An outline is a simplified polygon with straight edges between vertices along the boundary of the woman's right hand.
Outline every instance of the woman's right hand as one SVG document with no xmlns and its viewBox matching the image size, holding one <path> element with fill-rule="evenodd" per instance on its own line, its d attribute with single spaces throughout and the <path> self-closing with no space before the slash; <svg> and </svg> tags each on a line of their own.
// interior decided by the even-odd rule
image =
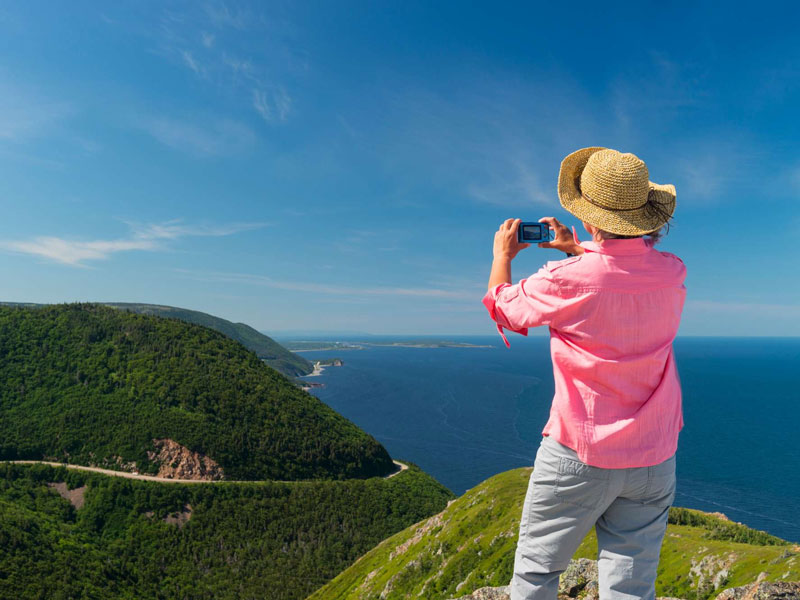
<svg viewBox="0 0 800 600">
<path fill-rule="evenodd" d="M 569 254 L 583 254 L 584 250 L 579 244 L 574 226 L 571 233 L 566 226 L 561 223 L 554 217 L 543 217 L 538 221 L 547 223 L 554 232 L 555 239 L 551 242 L 542 242 L 537 245 L 541 248 L 551 248 L 559 250 Z"/>
</svg>

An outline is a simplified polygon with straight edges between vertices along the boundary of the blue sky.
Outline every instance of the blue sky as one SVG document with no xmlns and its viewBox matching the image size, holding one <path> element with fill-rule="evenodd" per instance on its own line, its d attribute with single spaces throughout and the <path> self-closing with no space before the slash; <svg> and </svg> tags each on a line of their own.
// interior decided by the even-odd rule
<svg viewBox="0 0 800 600">
<path fill-rule="evenodd" d="M 557 203 L 556 180 L 561 159 L 576 148 L 601 145 L 635 153 L 647 162 L 653 182 L 675 184 L 678 198 L 674 225 L 659 247 L 679 255 L 687 265 L 687 302 L 679 335 L 800 335 L 800 271 L 792 247 L 800 233 L 800 154 L 798 9 L 791 4 L 736 5 L 660 3 L 560 5 L 339 1 L 327 3 L 143 2 L 4 3 L 0 10 L 0 149 L 0 272 L 3 300 L 37 302 L 98 301 L 152 302 L 206 311 L 275 334 L 285 330 L 351 331 L 392 334 L 491 334 L 495 331 L 480 301 L 488 281 L 493 233 L 504 218 L 553 216 L 579 226 Z M 515 282 L 561 256 L 557 251 L 530 248 L 513 261 Z"/>
</svg>

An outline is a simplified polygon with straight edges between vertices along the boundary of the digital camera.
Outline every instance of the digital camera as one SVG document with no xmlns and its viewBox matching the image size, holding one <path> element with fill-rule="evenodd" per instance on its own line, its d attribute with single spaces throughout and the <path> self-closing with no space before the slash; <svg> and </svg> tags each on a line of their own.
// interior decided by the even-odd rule
<svg viewBox="0 0 800 600">
<path fill-rule="evenodd" d="M 547 223 L 531 222 L 521 222 L 518 227 L 517 234 L 518 243 L 536 243 L 552 241 L 554 239 L 553 232 Z"/>
</svg>

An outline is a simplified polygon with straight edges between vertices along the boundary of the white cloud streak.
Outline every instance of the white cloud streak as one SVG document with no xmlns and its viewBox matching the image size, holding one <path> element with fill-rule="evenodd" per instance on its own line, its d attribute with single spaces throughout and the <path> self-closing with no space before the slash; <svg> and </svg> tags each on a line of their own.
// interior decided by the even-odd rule
<svg viewBox="0 0 800 600">
<path fill-rule="evenodd" d="M 255 17 L 253 14 L 241 9 L 232 9 L 224 3 L 209 3 L 205 5 L 205 12 L 211 24 L 218 28 L 232 28 L 238 30 L 246 30 L 248 23 L 252 23 Z"/>
<path fill-rule="evenodd" d="M 322 284 L 312 282 L 290 281 L 275 279 L 268 276 L 244 273 L 206 272 L 176 269 L 176 271 L 187 277 L 198 281 L 231 283 L 256 285 L 286 290 L 315 293 L 329 295 L 366 296 L 399 296 L 426 297 L 475 301 L 479 300 L 482 295 L 481 290 L 473 291 L 432 288 L 378 287 L 342 286 Z"/>
<path fill-rule="evenodd" d="M 11 141 L 20 141 L 40 135 L 57 122 L 72 114 L 73 110 L 67 103 L 49 100 L 30 90 L 0 81 L 0 140 Z"/>
<path fill-rule="evenodd" d="M 188 50 L 182 50 L 181 55 L 183 59 L 185 64 L 193 71 L 197 74 L 202 76 L 206 75 L 204 70 L 197 61 Z"/>
<path fill-rule="evenodd" d="M 255 136 L 252 130 L 240 122 L 229 119 L 214 118 L 198 123 L 165 117 L 151 117 L 139 121 L 139 126 L 162 144 L 198 156 L 216 156 L 233 154 L 250 146 L 255 141 Z"/>
<path fill-rule="evenodd" d="M 158 53 L 164 56 L 172 63 L 187 68 L 198 77 L 219 89 L 233 90 L 246 103 L 250 100 L 250 105 L 263 120 L 271 124 L 284 123 L 292 112 L 293 101 L 285 87 L 287 66 L 283 64 L 276 69 L 275 56 L 294 56 L 284 41 L 285 34 L 276 35 L 273 21 L 267 22 L 260 13 L 229 6 L 224 3 L 208 3 L 203 11 L 189 11 L 163 10 L 156 26 L 145 35 L 153 36 L 158 46 Z M 262 40 L 265 50 L 252 55 L 252 47 L 243 48 L 241 42 L 242 36 L 263 32 Z M 237 57 L 245 51 L 249 58 L 244 59 Z"/>
<path fill-rule="evenodd" d="M 279 87 L 270 93 L 260 89 L 254 89 L 253 94 L 253 106 L 262 118 L 269 123 L 281 122 L 285 122 L 291 110 L 292 100 L 283 87 Z"/>
<path fill-rule="evenodd" d="M 72 240 L 51 236 L 39 236 L 30 240 L 10 241 L 0 241 L 0 248 L 17 253 L 32 255 L 62 264 L 77 267 L 85 267 L 87 262 L 107 259 L 115 253 L 129 251 L 155 251 L 165 249 L 164 242 L 190 236 L 207 236 L 218 237 L 263 227 L 267 223 L 234 223 L 216 226 L 186 225 L 177 220 L 163 223 L 149 224 L 128 223 L 133 232 L 129 237 L 112 240 L 94 240 L 88 241 Z"/>
<path fill-rule="evenodd" d="M 557 206 L 555 168 L 556 172 L 561 158 L 587 139 L 601 139 L 606 126 L 586 111 L 593 98 L 567 74 L 531 73 L 531 81 L 521 81 L 507 73 L 470 73 L 474 85 L 455 96 L 447 89 L 420 89 L 400 83 L 388 91 L 380 121 L 374 123 L 370 138 L 377 140 L 378 147 L 370 153 L 391 160 L 393 170 L 399 164 L 423 174 L 450 190 L 460 190 L 476 203 L 507 207 L 525 207 L 542 210 Z"/>
<path fill-rule="evenodd" d="M 205 48 L 211 48 L 214 44 L 216 39 L 216 35 L 206 32 L 201 32 L 201 42 Z"/>
</svg>

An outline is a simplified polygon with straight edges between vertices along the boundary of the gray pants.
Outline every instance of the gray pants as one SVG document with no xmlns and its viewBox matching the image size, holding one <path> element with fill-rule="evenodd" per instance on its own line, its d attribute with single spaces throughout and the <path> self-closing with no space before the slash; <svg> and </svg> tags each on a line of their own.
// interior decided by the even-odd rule
<svg viewBox="0 0 800 600">
<path fill-rule="evenodd" d="M 545 435 L 537 452 L 523 507 L 510 592 L 511 600 L 556 600 L 560 573 L 565 570 L 579 545 L 593 525 L 597 531 L 598 547 L 599 592 L 601 600 L 654 600 L 656 572 L 662 542 L 666 529 L 669 508 L 675 496 L 675 455 L 656 466 L 612 469 L 590 466 L 579 460 L 575 451 Z"/>
</svg>

